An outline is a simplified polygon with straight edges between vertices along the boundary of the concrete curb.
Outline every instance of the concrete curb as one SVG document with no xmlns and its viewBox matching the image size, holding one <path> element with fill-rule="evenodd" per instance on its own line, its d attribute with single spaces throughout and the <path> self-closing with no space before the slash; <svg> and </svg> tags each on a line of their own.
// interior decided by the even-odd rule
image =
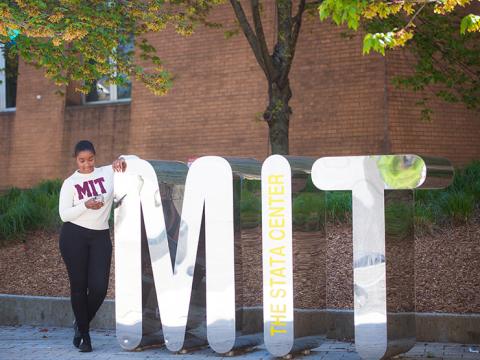
<svg viewBox="0 0 480 360">
<path fill-rule="evenodd" d="M 69 297 L 49 297 L 0 294 L 0 325 L 68 326 L 72 326 L 73 316 Z M 434 342 L 449 342 L 471 344 L 480 344 L 480 314 L 475 313 L 469 314 L 439 313 L 416 313 L 416 321 L 417 341 Z M 302 328 L 311 325 L 311 319 L 314 319 L 315 327 L 319 330 L 326 330 L 328 337 L 343 340 L 354 339 L 353 310 L 342 310 L 328 309 L 326 310 L 299 310 L 295 312 L 296 327 Z M 92 328 L 103 329 L 115 329 L 115 300 L 106 300 L 100 309 L 91 325 Z M 244 325 L 256 327 L 261 326 L 262 311 L 260 307 L 244 309 Z"/>
<path fill-rule="evenodd" d="M 61 297 L 28 296 L 20 295 L 16 295 L 0 294 L 0 325 L 24 325 L 47 326 L 57 326 L 68 327 L 72 326 L 73 318 L 73 314 L 70 301 L 71 298 Z M 92 328 L 107 329 L 115 329 L 115 309 L 114 300 L 106 300 L 102 305 L 91 325 Z"/>
</svg>

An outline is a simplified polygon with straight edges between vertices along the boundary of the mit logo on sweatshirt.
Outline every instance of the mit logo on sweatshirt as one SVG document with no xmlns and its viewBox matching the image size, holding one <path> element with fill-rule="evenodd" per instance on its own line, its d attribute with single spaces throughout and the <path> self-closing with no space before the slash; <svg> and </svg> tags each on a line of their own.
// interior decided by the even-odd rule
<svg viewBox="0 0 480 360">
<path fill-rule="evenodd" d="M 74 185 L 77 191 L 78 195 L 78 199 L 81 200 L 86 196 L 89 197 L 96 196 L 100 194 L 104 194 L 107 192 L 103 184 L 105 181 L 104 177 L 102 177 L 92 180 L 85 181 L 84 180 L 83 185 L 77 184 Z"/>
</svg>

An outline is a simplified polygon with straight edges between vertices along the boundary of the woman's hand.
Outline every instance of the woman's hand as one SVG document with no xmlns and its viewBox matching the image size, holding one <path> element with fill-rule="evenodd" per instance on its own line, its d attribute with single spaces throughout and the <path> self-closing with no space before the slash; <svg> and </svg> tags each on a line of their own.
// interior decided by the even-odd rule
<svg viewBox="0 0 480 360">
<path fill-rule="evenodd" d="M 112 164 L 112 167 L 115 172 L 124 172 L 126 169 L 126 162 L 123 158 L 119 158 L 115 160 L 114 160 Z"/>
<path fill-rule="evenodd" d="M 89 209 L 96 210 L 102 208 L 104 204 L 103 202 L 95 201 L 95 200 L 93 197 L 85 202 L 85 206 Z"/>
</svg>

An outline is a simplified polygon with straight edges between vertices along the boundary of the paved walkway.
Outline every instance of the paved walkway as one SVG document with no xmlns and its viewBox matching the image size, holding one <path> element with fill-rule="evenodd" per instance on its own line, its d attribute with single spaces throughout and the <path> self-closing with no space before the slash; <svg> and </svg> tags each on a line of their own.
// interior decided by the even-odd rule
<svg viewBox="0 0 480 360">
<path fill-rule="evenodd" d="M 0 360 L 48 360 L 52 359 L 67 360 L 85 360 L 89 359 L 102 360 L 122 359 L 126 360 L 133 359 L 163 359 L 178 360 L 189 359 L 194 360 L 210 358 L 218 360 L 223 359 L 259 359 L 266 360 L 272 358 L 262 346 L 251 352 L 245 354 L 227 358 L 215 353 L 211 349 L 207 348 L 186 354 L 173 354 L 163 347 L 145 349 L 141 351 L 128 352 L 121 349 L 117 342 L 114 331 L 108 330 L 97 330 L 91 332 L 92 342 L 94 349 L 93 353 L 80 353 L 71 343 L 73 332 L 70 328 L 24 326 L 14 327 L 0 326 Z M 417 343 L 415 347 L 406 354 L 397 357 L 394 359 L 446 359 L 450 360 L 467 359 L 480 359 L 479 345 L 466 345 L 447 343 Z M 320 347 L 312 351 L 310 355 L 300 355 L 294 357 L 306 360 L 341 360 L 357 360 L 361 358 L 356 354 L 352 343 L 331 340 L 325 343 Z"/>
</svg>

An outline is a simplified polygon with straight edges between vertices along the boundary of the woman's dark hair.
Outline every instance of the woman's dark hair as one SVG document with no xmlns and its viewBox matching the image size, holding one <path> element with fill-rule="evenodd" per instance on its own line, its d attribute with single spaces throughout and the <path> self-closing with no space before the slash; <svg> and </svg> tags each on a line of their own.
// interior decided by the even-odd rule
<svg viewBox="0 0 480 360">
<path fill-rule="evenodd" d="M 80 140 L 75 146 L 74 153 L 74 157 L 75 157 L 82 151 L 89 151 L 93 153 L 94 155 L 96 154 L 94 146 L 90 141 L 86 140 Z"/>
</svg>

